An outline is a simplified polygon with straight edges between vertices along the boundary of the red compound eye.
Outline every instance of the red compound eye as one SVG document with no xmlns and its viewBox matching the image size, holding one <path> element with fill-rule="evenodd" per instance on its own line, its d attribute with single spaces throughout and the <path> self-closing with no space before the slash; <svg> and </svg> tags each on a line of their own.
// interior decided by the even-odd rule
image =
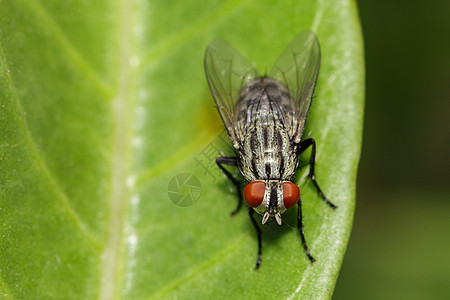
<svg viewBox="0 0 450 300">
<path fill-rule="evenodd" d="M 264 198 L 266 184 L 264 182 L 260 181 L 255 181 L 246 185 L 244 189 L 244 198 L 248 205 L 252 207 L 258 207 L 262 202 Z"/>
<path fill-rule="evenodd" d="M 298 186 L 295 184 L 291 182 L 284 182 L 283 185 L 283 202 L 286 209 L 287 209 L 295 205 L 298 201 L 300 196 L 300 192 Z"/>
</svg>

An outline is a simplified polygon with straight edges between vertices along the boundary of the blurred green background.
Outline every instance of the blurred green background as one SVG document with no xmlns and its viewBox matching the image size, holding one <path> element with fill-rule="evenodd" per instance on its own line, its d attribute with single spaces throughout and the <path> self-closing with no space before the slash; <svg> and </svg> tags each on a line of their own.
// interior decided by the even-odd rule
<svg viewBox="0 0 450 300">
<path fill-rule="evenodd" d="M 450 1 L 418 1 L 362 0 L 358 2 L 365 43 L 367 89 L 363 148 L 359 172 L 357 206 L 352 234 L 333 299 L 450 299 L 450 107 Z"/>
</svg>

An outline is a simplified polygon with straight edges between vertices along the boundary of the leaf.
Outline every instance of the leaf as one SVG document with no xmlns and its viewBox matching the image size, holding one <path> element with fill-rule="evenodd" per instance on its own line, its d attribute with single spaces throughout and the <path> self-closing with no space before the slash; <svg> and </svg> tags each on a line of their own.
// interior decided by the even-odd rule
<svg viewBox="0 0 450 300">
<path fill-rule="evenodd" d="M 356 171 L 360 153 L 363 109 L 364 75 L 361 31 L 354 1 L 294 1 L 281 5 L 268 1 L 208 1 L 207 5 L 198 1 L 61 1 L 17 0 L 0 2 L 0 217 L 0 291 L 5 298 L 31 299 L 40 298 L 160 299 L 165 298 L 272 298 L 330 299 L 350 233 L 354 207 Z M 312 266 L 304 254 L 296 227 L 294 210 L 284 214 L 285 226 L 272 225 L 263 227 L 263 259 L 260 271 L 253 271 L 257 248 L 256 237 L 245 208 L 233 218 L 228 214 L 236 205 L 236 198 L 214 165 L 217 137 L 223 128 L 208 90 L 202 67 L 203 52 L 211 38 L 224 38 L 257 64 L 261 73 L 267 71 L 290 40 L 298 33 L 308 28 L 317 33 L 322 49 L 322 64 L 316 91 L 305 133 L 311 132 L 318 145 L 316 176 L 326 194 L 339 208 L 333 211 L 323 203 L 305 176 L 309 167 L 302 168 L 300 179 L 304 209 L 304 230 L 310 249 L 318 261 Z M 202 185 L 199 202 L 175 204 L 169 200 L 170 183 L 180 173 L 194 174 Z M 199 192 L 185 185 L 181 193 Z"/>
</svg>

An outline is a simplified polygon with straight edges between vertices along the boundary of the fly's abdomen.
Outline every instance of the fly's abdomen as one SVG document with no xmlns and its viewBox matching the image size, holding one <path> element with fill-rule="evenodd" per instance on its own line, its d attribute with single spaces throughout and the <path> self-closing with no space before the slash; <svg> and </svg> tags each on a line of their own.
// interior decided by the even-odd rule
<svg viewBox="0 0 450 300">
<path fill-rule="evenodd" d="M 264 180 L 289 180 L 294 174 L 297 163 L 297 158 L 295 146 L 290 143 L 289 136 L 285 129 L 277 121 L 274 117 L 269 114 L 256 115 L 255 126 L 250 129 L 245 136 L 243 148 L 241 152 L 240 159 L 241 172 L 247 181 Z"/>
</svg>

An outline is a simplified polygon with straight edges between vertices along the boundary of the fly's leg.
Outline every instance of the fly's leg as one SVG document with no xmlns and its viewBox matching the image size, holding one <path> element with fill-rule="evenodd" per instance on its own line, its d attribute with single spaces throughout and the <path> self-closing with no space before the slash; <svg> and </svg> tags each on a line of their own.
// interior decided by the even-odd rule
<svg viewBox="0 0 450 300">
<path fill-rule="evenodd" d="M 315 178 L 315 174 L 314 173 L 315 169 L 315 165 L 316 145 L 315 140 L 312 138 L 308 138 L 300 143 L 299 152 L 299 154 L 306 150 L 309 146 L 312 146 L 311 154 L 310 159 L 310 168 L 309 175 L 308 175 L 311 179 L 317 191 L 327 205 L 334 209 L 338 207 L 329 201 L 320 188 Z"/>
<path fill-rule="evenodd" d="M 238 162 L 237 157 L 218 157 L 217 159 L 216 157 L 216 162 L 219 167 L 222 171 L 229 179 L 235 186 L 238 193 L 238 202 L 237 207 L 230 213 L 233 217 L 240 209 L 242 205 L 242 196 L 241 191 L 240 182 L 234 178 L 232 174 L 223 166 L 223 164 L 233 166 L 237 166 Z"/>
<path fill-rule="evenodd" d="M 303 230 L 302 213 L 302 206 L 301 199 L 300 197 L 297 203 L 298 205 L 297 227 L 301 237 L 303 247 L 306 254 L 309 260 L 313 263 L 315 262 L 315 260 L 310 253 L 307 245 Z"/>
<path fill-rule="evenodd" d="M 254 209 L 251 207 L 249 207 L 249 215 L 253 225 L 257 234 L 258 240 L 258 250 L 257 259 L 256 263 L 255 268 L 257 271 L 259 268 L 261 263 L 262 251 L 262 247 L 261 234 L 262 236 L 261 230 L 258 225 L 255 219 L 254 218 Z"/>
</svg>

